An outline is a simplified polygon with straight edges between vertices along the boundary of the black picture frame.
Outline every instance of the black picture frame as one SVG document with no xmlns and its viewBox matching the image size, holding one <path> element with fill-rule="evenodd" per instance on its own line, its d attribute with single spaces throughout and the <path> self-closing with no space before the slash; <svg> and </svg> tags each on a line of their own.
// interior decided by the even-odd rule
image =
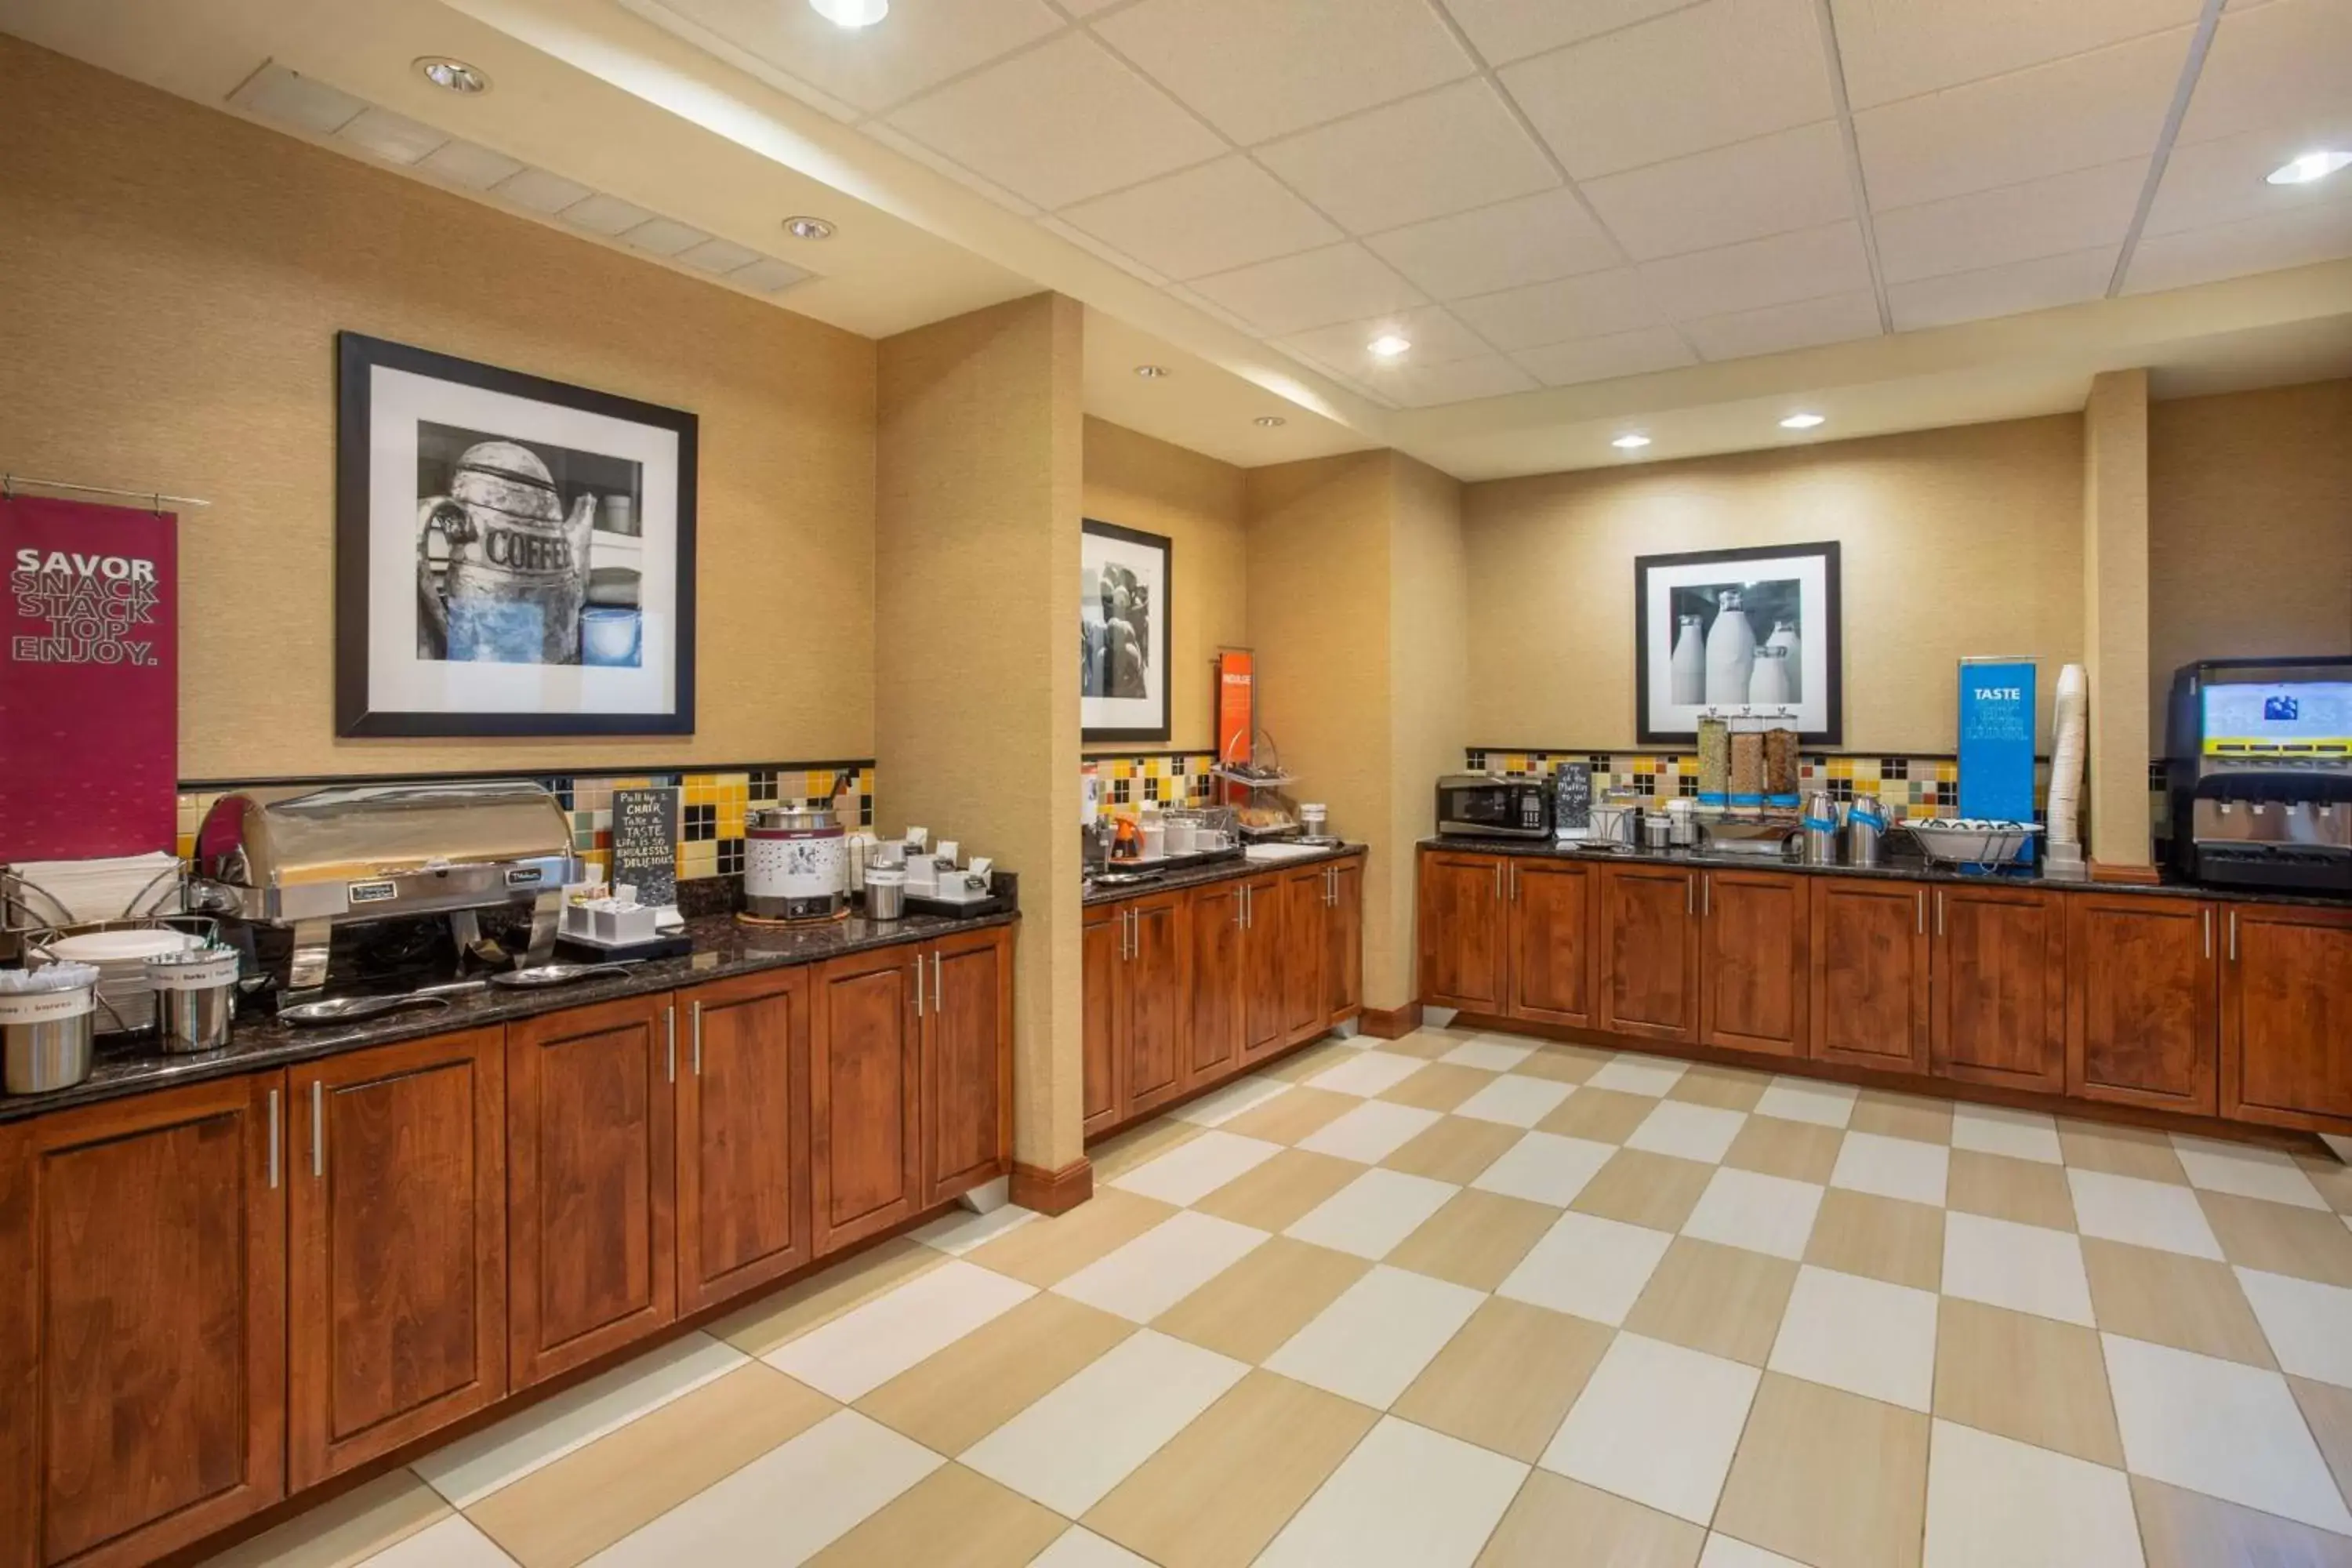
<svg viewBox="0 0 2352 1568">
<path fill-rule="evenodd" d="M 698 417 L 687 412 L 345 330 L 337 333 L 337 422 L 335 552 L 336 733 L 340 737 L 496 737 L 687 735 L 695 731 L 696 574 Z M 373 708 L 370 699 L 370 562 L 373 440 L 372 372 L 379 367 L 666 431 L 676 437 L 673 700 L 663 712 L 519 711 L 443 711 Z"/>
<path fill-rule="evenodd" d="M 1159 595 L 1148 621 L 1146 657 L 1160 671 L 1155 716 L 1142 724 L 1085 723 L 1085 706 L 1098 700 L 1082 693 L 1082 744 L 1167 743 L 1172 736 L 1172 604 L 1173 573 L 1172 542 L 1171 538 L 1094 519 L 1083 519 L 1081 533 L 1154 553 L 1158 556 Z M 1082 604 L 1082 650 L 1086 647 Z"/>
<path fill-rule="evenodd" d="M 1653 701 L 1658 645 L 1654 639 L 1651 609 L 1655 573 L 1722 566 L 1733 576 L 1764 562 L 1816 563 L 1821 580 L 1819 616 L 1806 615 L 1803 636 L 1821 638 L 1825 665 L 1819 703 L 1807 702 L 1822 715 L 1818 721 L 1800 727 L 1801 743 L 1832 747 L 1843 744 L 1841 550 L 1838 541 L 1814 542 L 1637 556 L 1634 562 L 1636 743 L 1646 746 L 1696 744 L 1696 728 L 1666 723 Z"/>
</svg>

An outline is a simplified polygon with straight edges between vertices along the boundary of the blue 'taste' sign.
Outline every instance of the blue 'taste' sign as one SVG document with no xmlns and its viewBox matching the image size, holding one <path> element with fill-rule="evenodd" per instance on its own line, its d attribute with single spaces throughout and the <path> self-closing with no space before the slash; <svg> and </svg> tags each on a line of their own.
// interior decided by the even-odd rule
<svg viewBox="0 0 2352 1568">
<path fill-rule="evenodd" d="M 2034 748 L 2037 666 L 2031 660 L 1962 659 L 1958 671 L 1958 815 L 1963 817 L 2032 822 L 2034 818 Z M 2034 851 L 2030 838 L 2020 856 L 2030 861 Z"/>
</svg>

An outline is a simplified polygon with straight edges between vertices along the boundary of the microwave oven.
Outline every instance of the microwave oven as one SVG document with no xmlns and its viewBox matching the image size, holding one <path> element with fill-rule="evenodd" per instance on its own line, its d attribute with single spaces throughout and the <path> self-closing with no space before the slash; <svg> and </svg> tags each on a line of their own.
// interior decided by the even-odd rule
<svg viewBox="0 0 2352 1568">
<path fill-rule="evenodd" d="M 1440 835 L 1550 838 L 1554 833 L 1553 797 L 1550 786 L 1541 779 L 1481 774 L 1457 774 L 1440 778 L 1436 793 L 1436 826 Z"/>
</svg>

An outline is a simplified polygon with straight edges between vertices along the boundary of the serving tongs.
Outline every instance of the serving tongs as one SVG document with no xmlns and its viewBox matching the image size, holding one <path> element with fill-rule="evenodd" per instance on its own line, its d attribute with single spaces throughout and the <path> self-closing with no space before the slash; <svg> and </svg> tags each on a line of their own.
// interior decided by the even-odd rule
<svg viewBox="0 0 2352 1568">
<path fill-rule="evenodd" d="M 454 996 L 480 993 L 486 988 L 481 978 L 435 984 L 402 994 L 340 997 L 309 1002 L 278 1008 L 278 1019 L 299 1027 L 357 1022 L 404 1010 L 426 1007 L 447 1007 Z"/>
</svg>

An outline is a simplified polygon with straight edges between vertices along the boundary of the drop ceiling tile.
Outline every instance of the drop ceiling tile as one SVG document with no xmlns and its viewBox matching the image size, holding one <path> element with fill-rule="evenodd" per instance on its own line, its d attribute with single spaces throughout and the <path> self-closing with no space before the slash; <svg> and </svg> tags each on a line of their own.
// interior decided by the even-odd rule
<svg viewBox="0 0 2352 1568">
<path fill-rule="evenodd" d="M 1360 320 L 1426 303 L 1425 298 L 1380 259 L 1352 242 L 1193 280 L 1188 287 L 1248 322 L 1262 335 L 1281 336 L 1342 321 Z"/>
<path fill-rule="evenodd" d="M 759 253 L 734 242 L 714 237 L 683 250 L 676 258 L 699 269 L 720 275 L 731 274 L 761 258 Z"/>
<path fill-rule="evenodd" d="M 1648 284 L 1650 296 L 1669 318 L 1680 320 L 1808 300 L 1873 286 L 1858 226 L 1851 221 L 1644 263 L 1638 270 Z"/>
<path fill-rule="evenodd" d="M 2270 185 L 2267 174 L 2310 147 L 2300 139 L 2275 132 L 2252 132 L 2173 148 L 2143 232 L 2152 236 L 2285 214 L 2303 207 L 2326 205 L 2347 197 L 2343 175 L 2305 184 Z M 2321 144 L 2352 147 L 2352 125 L 2340 138 Z"/>
<path fill-rule="evenodd" d="M 727 276 L 729 281 L 763 292 L 777 292 L 814 275 L 808 271 L 776 258 L 764 258 Z"/>
<path fill-rule="evenodd" d="M 662 257 L 674 257 L 712 237 L 705 232 L 672 219 L 657 216 L 622 234 L 619 237 L 634 247 Z"/>
<path fill-rule="evenodd" d="M 1370 237 L 1365 243 L 1418 286 L 1440 300 L 1492 292 L 1620 264 L 1622 258 L 1613 241 L 1570 192 L 1556 189 Z"/>
<path fill-rule="evenodd" d="M 417 166 L 461 186 L 477 191 L 489 189 L 520 172 L 524 166 L 517 160 L 462 140 L 452 139 L 426 155 Z"/>
<path fill-rule="evenodd" d="M 1768 307 L 1683 322 L 1684 331 L 1706 360 L 1718 361 L 1785 352 L 1877 335 L 1882 331 L 1874 294 L 1866 290 L 1839 294 L 1815 300 Z"/>
<path fill-rule="evenodd" d="M 617 236 L 652 219 L 656 215 L 611 195 L 596 193 L 561 211 L 563 222 L 608 237 Z"/>
<path fill-rule="evenodd" d="M 368 107 L 365 102 L 316 79 L 272 63 L 254 73 L 231 94 L 229 101 L 257 115 L 324 136 L 333 134 Z"/>
<path fill-rule="evenodd" d="M 2180 142 L 2190 143 L 2265 128 L 2316 145 L 2321 136 L 2334 139 L 2324 144 L 2344 145 L 2352 108 L 2352 8 L 2338 0 L 2275 0 L 2273 4 L 2225 16 L 2219 26 L 2179 134 Z"/>
<path fill-rule="evenodd" d="M 1500 77 L 1572 176 L 1580 181 L 1694 153 L 1821 120 L 1834 110 L 1814 0 L 1708 0 L 1695 6 L 1506 68 Z"/>
<path fill-rule="evenodd" d="M 1499 350 L 1512 352 L 1654 324 L 1659 319 L 1634 268 L 1620 268 L 1454 302 L 1451 308 L 1471 327 Z"/>
<path fill-rule="evenodd" d="M 795 0 L 660 0 L 663 7 L 777 70 L 872 114 L 1056 31 L 1066 24 L 1044 0 L 895 0 L 887 26 L 845 30 Z M 662 20 L 658 8 L 647 8 L 656 21 Z"/>
<path fill-rule="evenodd" d="M 2191 30 L 2176 29 L 2068 59 L 1856 113 L 1853 120 L 1873 207 L 1905 206 L 2022 183 L 2059 173 L 2152 155 L 2183 66 Z"/>
<path fill-rule="evenodd" d="M 1373 388 L 1402 407 L 1428 407 L 1535 390 L 1537 384 L 1528 374 L 1502 355 L 1489 353 L 1478 358 L 1459 360 L 1442 364 L 1397 367 L 1365 378 Z"/>
<path fill-rule="evenodd" d="M 1583 184 L 1584 194 L 1609 229 L 1637 261 L 1705 249 L 1802 228 L 1817 227 L 1854 217 L 1853 190 L 1842 139 L 1833 121 L 1826 121 Z"/>
<path fill-rule="evenodd" d="M 369 106 L 338 130 L 337 138 L 357 144 L 381 159 L 402 165 L 414 164 L 450 139 L 446 133 L 380 107 Z"/>
<path fill-rule="evenodd" d="M 2127 273 L 2124 293 L 2134 294 L 2179 288 L 2226 278 L 2305 265 L 2352 256 L 2352 198 L 2242 222 L 2142 238 Z"/>
<path fill-rule="evenodd" d="M 530 211 L 550 215 L 562 211 L 592 194 L 589 186 L 534 167 L 525 167 L 498 185 L 494 194 Z"/>
<path fill-rule="evenodd" d="M 1864 109 L 2038 65 L 2157 31 L 2195 24 L 2202 0 L 1969 0 L 1966 5 L 1919 4 L 1919 0 L 1831 0 L 1840 54 L 1852 107 Z"/>
<path fill-rule="evenodd" d="M 1035 205 L 1010 190 L 987 179 L 924 142 L 899 132 L 885 121 L 875 120 L 859 126 L 861 132 L 1021 216 L 1034 217 L 1039 214 Z"/>
<path fill-rule="evenodd" d="M 1377 109 L 1258 148 L 1256 155 L 1269 169 L 1347 228 L 1360 235 L 1409 224 L 1558 186 L 1554 168 L 1485 79 L 1471 79 Z"/>
<path fill-rule="evenodd" d="M 1888 287 L 1888 301 L 1896 331 L 1912 331 L 2032 311 L 2097 300 L 2105 295 L 2121 244 L 2116 244 L 1966 271 L 1947 273 Z"/>
<path fill-rule="evenodd" d="M 1171 280 L 1142 263 L 1130 255 L 1108 244 L 1091 233 L 1069 224 L 1055 216 L 1041 216 L 1035 218 L 1040 226 L 1158 288 L 1169 287 Z"/>
<path fill-rule="evenodd" d="M 1066 209 L 1061 216 L 1066 221 L 1168 277 L 1184 279 L 1222 271 L 1333 243 L 1344 237 L 1339 230 L 1251 160 L 1235 154 Z"/>
<path fill-rule="evenodd" d="M 1889 283 L 1963 272 L 2121 243 L 2129 227 L 2147 172 L 2148 159 L 2137 158 L 1913 206 L 1878 210 L 1874 220 L 1882 268 Z"/>
<path fill-rule="evenodd" d="M 1385 314 L 1277 339 L 1275 346 L 1305 358 L 1330 371 L 1361 380 L 1370 380 L 1399 366 L 1370 353 L 1367 345 L 1376 338 L 1391 333 L 1403 337 L 1412 344 L 1404 368 L 1417 369 L 1465 359 L 1491 356 L 1494 349 L 1447 310 L 1433 306 Z"/>
<path fill-rule="evenodd" d="M 1497 66 L 1654 18 L 1693 4 L 1691 0 L 1442 0 L 1487 63 Z"/>
<path fill-rule="evenodd" d="M 950 84 L 891 113 L 888 123 L 1049 211 L 1212 158 L 1225 150 L 1213 134 L 1091 39 L 1076 32 Z"/>
<path fill-rule="evenodd" d="M 1511 357 L 1548 386 L 1562 386 L 1654 372 L 1696 363 L 1696 357 L 1672 327 L 1654 326 L 1521 351 Z"/>
<path fill-rule="evenodd" d="M 1424 0 L 1349 0 L 1344 7 L 1287 0 L 1142 0 L 1094 24 L 1100 37 L 1235 141 L 1245 146 L 1471 75 L 1475 65 Z"/>
</svg>

